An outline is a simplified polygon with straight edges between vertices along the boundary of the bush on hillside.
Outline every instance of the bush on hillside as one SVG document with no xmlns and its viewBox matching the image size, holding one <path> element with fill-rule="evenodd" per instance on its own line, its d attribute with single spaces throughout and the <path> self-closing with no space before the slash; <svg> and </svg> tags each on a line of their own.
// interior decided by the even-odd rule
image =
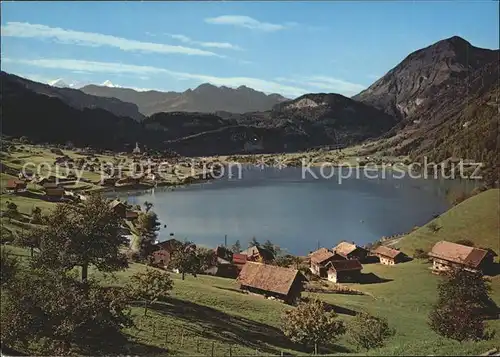
<svg viewBox="0 0 500 357">
<path fill-rule="evenodd" d="M 418 259 L 427 259 L 429 254 L 422 249 L 418 248 L 419 249 L 415 249 L 415 251 L 413 255 L 413 258 Z"/>
<path fill-rule="evenodd" d="M 432 222 L 428 224 L 427 227 L 432 233 L 436 233 L 441 227 L 436 224 L 438 223 Z"/>
<path fill-rule="evenodd" d="M 352 319 L 348 325 L 348 339 L 359 348 L 362 348 L 368 350 L 374 348 L 383 346 L 386 339 L 394 335 L 395 331 L 390 328 L 386 319 L 378 317 L 365 313 L 359 313 Z"/>
<path fill-rule="evenodd" d="M 470 340 L 482 340 L 492 338 L 493 334 L 487 331 L 485 325 L 484 321 L 488 316 L 492 316 L 496 313 L 498 308 L 489 295 L 490 287 L 480 272 L 473 272 L 457 268 L 448 273 L 448 278 L 439 284 L 438 289 L 438 301 L 432 310 L 429 316 L 429 324 L 432 329 L 441 336 L 459 341 Z"/>
<path fill-rule="evenodd" d="M 324 302 L 318 299 L 312 299 L 308 301 L 300 303 L 297 308 L 285 311 L 283 318 L 283 323 L 281 328 L 283 332 L 291 341 L 309 346 L 314 346 L 316 352 L 319 345 L 329 343 L 334 341 L 346 332 L 345 324 L 342 320 L 338 319 L 336 314 L 332 311 L 328 312 L 326 311 Z"/>
</svg>

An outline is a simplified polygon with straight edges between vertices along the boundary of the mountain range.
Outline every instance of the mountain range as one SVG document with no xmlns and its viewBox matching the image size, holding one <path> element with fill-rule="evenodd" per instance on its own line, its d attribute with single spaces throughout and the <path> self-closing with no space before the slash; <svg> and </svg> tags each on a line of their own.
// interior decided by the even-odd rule
<svg viewBox="0 0 500 357">
<path fill-rule="evenodd" d="M 362 92 L 351 98 L 336 94 L 307 94 L 290 101 L 278 95 L 267 95 L 246 87 L 233 89 L 205 84 L 182 93 L 153 91 L 143 92 L 113 86 L 110 82 L 102 86 L 91 85 L 76 89 L 51 87 L 2 72 L 3 90 L 2 94 L 3 132 L 8 135 L 30 137 L 34 140 L 63 143 L 69 140 L 82 145 L 91 145 L 122 150 L 138 141 L 156 149 L 172 149 L 184 155 L 207 155 L 240 153 L 252 150 L 260 152 L 277 152 L 301 150 L 319 146 L 356 144 L 371 138 L 382 138 L 368 150 L 383 152 L 387 155 L 409 155 L 414 160 L 425 156 L 440 161 L 452 157 L 462 157 L 484 162 L 491 167 L 498 167 L 498 108 L 500 51 L 475 47 L 465 40 L 456 36 L 438 42 L 410 54 L 399 64 Z"/>
<path fill-rule="evenodd" d="M 160 112 L 186 111 L 187 112 L 211 112 L 224 111 L 234 113 L 241 113 L 257 111 L 263 111 L 271 109 L 274 105 L 288 99 L 278 94 L 266 94 L 245 86 L 241 86 L 235 89 L 223 86 L 219 87 L 206 83 L 202 84 L 193 90 L 189 89 L 183 92 L 139 91 L 133 89 L 117 87 L 107 81 L 101 85 L 88 85 L 79 89 L 84 92 L 91 95 L 109 98 L 116 98 L 122 101 L 136 104 L 142 114 L 148 116 Z"/>
</svg>

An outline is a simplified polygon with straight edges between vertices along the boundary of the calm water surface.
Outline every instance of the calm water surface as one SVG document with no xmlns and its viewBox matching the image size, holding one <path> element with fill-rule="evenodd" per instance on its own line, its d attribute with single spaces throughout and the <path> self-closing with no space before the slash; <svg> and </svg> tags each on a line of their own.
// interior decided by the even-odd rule
<svg viewBox="0 0 500 357">
<path fill-rule="evenodd" d="M 407 178 L 397 179 L 389 175 L 384 179 L 370 179 L 365 177 L 345 179 L 339 185 L 337 174 L 329 179 L 314 179 L 309 173 L 303 180 L 301 168 L 286 168 L 281 170 L 274 168 L 261 169 L 252 167 L 243 168 L 241 179 L 224 179 L 173 190 L 158 188 L 144 192 L 117 194 L 134 204 L 141 204 L 145 201 L 151 202 L 162 223 L 159 240 L 165 240 L 172 231 L 178 239 L 186 238 L 202 245 L 213 246 L 224 243 L 225 234 L 229 246 L 239 239 L 243 248 L 254 235 L 261 243 L 268 239 L 293 254 L 305 254 L 319 246 L 331 247 L 341 240 L 354 241 L 359 244 L 366 244 L 382 237 L 406 232 L 415 226 L 421 225 L 450 208 L 446 198 L 447 189 L 453 186 L 473 189 L 474 182 Z"/>
</svg>

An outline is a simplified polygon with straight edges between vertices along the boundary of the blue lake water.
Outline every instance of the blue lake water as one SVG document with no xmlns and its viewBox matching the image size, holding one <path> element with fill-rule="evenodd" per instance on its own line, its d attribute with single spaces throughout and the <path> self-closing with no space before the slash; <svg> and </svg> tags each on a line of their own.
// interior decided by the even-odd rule
<svg viewBox="0 0 500 357">
<path fill-rule="evenodd" d="M 136 205 L 148 201 L 154 204 L 153 210 L 157 213 L 162 223 L 159 240 L 165 240 L 172 231 L 178 239 L 187 239 L 199 244 L 213 247 L 224 242 L 225 234 L 229 246 L 239 239 L 243 248 L 254 235 L 260 243 L 268 239 L 292 254 L 305 254 L 319 246 L 332 247 L 341 240 L 354 241 L 359 244 L 373 242 L 381 237 L 407 232 L 417 225 L 422 225 L 451 207 L 446 198 L 447 189 L 457 186 L 469 191 L 474 187 L 474 182 L 469 181 L 402 178 L 398 179 L 389 174 L 384 178 L 369 179 L 363 175 L 342 180 L 339 185 L 338 172 L 329 179 L 315 178 L 308 174 L 303 178 L 301 168 L 265 168 L 245 167 L 240 179 L 233 177 L 171 190 L 160 188 L 143 192 L 116 194 Z"/>
</svg>

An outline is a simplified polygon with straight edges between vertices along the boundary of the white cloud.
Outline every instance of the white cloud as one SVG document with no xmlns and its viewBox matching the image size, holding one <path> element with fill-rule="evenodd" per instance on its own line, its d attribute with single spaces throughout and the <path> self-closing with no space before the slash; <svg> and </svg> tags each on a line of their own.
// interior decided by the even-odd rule
<svg viewBox="0 0 500 357">
<path fill-rule="evenodd" d="M 200 83 L 207 82 L 219 86 L 237 87 L 243 85 L 268 93 L 278 93 L 290 96 L 298 96 L 309 91 L 301 87 L 287 85 L 282 83 L 255 78 L 247 77 L 220 77 L 202 74 L 179 72 L 157 67 L 133 65 L 118 63 L 89 61 L 70 59 L 36 59 L 32 60 L 4 58 L 3 61 L 7 63 L 15 63 L 44 68 L 63 70 L 76 70 L 96 73 L 115 74 L 132 74 L 138 77 L 153 75 L 157 76 L 162 74 L 180 80 L 191 80 Z"/>
<path fill-rule="evenodd" d="M 277 24 L 262 22 L 253 18 L 248 16 L 236 15 L 224 15 L 220 16 L 211 18 L 206 18 L 205 21 L 210 24 L 225 25 L 230 25 L 242 27 L 254 30 L 258 30 L 268 32 L 283 30 L 290 26 L 294 26 L 298 24 L 295 23 Z"/>
<path fill-rule="evenodd" d="M 167 54 L 182 54 L 187 55 L 210 56 L 224 57 L 213 52 L 189 47 L 176 46 L 158 43 L 144 42 L 103 34 L 70 30 L 38 24 L 34 24 L 19 22 L 8 22 L 6 25 L 1 27 L 2 37 L 7 36 L 11 37 L 26 38 L 52 39 L 61 43 L 70 44 L 93 47 L 107 46 L 118 48 L 124 51 L 137 52 L 147 52 Z"/>
<path fill-rule="evenodd" d="M 232 43 L 222 42 L 208 42 L 198 41 L 194 40 L 187 36 L 180 34 L 166 34 L 169 36 L 184 43 L 210 48 L 228 49 L 237 50 L 242 50 L 239 46 L 231 44 Z"/>
<path fill-rule="evenodd" d="M 281 77 L 275 78 L 276 81 L 302 85 L 312 89 L 315 91 L 325 91 L 331 93 L 337 93 L 348 96 L 351 96 L 358 93 L 366 88 L 366 86 L 350 82 L 340 79 L 326 76 L 316 75 L 315 76 L 311 76 L 295 78 L 285 78 Z"/>
<path fill-rule="evenodd" d="M 373 79 L 377 80 L 383 76 L 376 74 L 369 74 L 367 77 L 371 79 Z"/>
</svg>

